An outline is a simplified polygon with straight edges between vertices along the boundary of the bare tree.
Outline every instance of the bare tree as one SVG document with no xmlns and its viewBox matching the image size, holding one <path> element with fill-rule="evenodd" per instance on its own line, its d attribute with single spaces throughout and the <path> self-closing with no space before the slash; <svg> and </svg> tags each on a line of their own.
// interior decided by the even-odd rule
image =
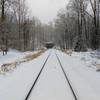
<svg viewBox="0 0 100 100">
<path fill-rule="evenodd" d="M 92 6 L 93 16 L 94 30 L 94 32 L 92 38 L 92 43 L 93 47 L 91 48 L 95 49 L 98 49 L 100 45 L 100 40 L 99 27 L 99 19 L 100 5 L 100 0 L 92 0 L 94 1 L 90 0 L 91 8 Z"/>
</svg>

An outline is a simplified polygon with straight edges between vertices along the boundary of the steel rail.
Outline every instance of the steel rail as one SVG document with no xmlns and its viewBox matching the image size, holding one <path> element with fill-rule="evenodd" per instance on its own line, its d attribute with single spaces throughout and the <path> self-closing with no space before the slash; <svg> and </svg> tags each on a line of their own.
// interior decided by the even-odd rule
<svg viewBox="0 0 100 100">
<path fill-rule="evenodd" d="M 43 65 L 36 78 L 31 88 L 26 96 L 24 100 L 28 100 L 32 92 L 32 91 L 36 84 L 44 68 L 51 54 L 51 52 L 50 52 L 45 61 Z"/>
<path fill-rule="evenodd" d="M 61 68 L 66 79 L 66 81 L 67 81 L 72 93 L 75 100 L 79 100 L 77 98 L 77 96 L 73 88 L 67 75 L 64 69 L 59 57 L 58 56 L 56 52 L 55 53 L 55 54 L 57 58 Z"/>
</svg>

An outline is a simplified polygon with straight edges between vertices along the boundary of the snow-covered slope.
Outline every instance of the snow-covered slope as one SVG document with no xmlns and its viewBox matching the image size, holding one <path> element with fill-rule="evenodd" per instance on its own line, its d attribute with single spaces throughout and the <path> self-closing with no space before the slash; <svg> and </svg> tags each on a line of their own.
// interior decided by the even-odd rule
<svg viewBox="0 0 100 100">
<path fill-rule="evenodd" d="M 95 70 L 98 70 L 99 72 L 100 66 L 100 51 L 89 51 L 87 52 L 74 52 L 72 53 L 72 57 L 79 59 L 83 62 L 84 62 L 84 63 L 87 67 L 92 68 Z"/>
<path fill-rule="evenodd" d="M 22 58 L 27 55 L 33 53 L 29 51 L 27 52 L 18 52 L 20 51 L 10 49 L 7 55 L 3 56 L 1 51 L 0 54 L 0 65 L 1 65 L 5 63 L 9 63 Z"/>
</svg>

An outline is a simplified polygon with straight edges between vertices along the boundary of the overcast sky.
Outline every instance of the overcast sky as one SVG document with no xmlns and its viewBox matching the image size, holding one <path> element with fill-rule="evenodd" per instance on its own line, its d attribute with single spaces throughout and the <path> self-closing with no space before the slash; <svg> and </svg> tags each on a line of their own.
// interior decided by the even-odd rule
<svg viewBox="0 0 100 100">
<path fill-rule="evenodd" d="M 53 20 L 56 16 L 57 15 L 57 11 L 59 11 L 59 9 L 64 8 L 68 1 L 69 0 L 27 0 L 28 3 L 27 3 L 29 7 L 30 10 L 31 8 L 31 15 L 38 17 L 43 23 L 48 23 L 48 22 Z"/>
</svg>

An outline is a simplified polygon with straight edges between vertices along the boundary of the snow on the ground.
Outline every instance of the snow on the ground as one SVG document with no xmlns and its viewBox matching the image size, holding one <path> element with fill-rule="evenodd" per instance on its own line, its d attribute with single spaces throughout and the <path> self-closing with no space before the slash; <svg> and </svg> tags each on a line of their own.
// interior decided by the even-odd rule
<svg viewBox="0 0 100 100">
<path fill-rule="evenodd" d="M 67 75 L 68 75 L 70 81 L 76 93 L 79 100 L 100 100 L 100 73 L 95 70 L 86 66 L 88 65 L 86 64 L 82 61 L 82 57 L 85 57 L 85 61 L 86 60 L 92 60 L 92 58 L 90 54 L 91 53 L 77 53 L 72 54 L 72 56 L 67 55 L 61 52 L 57 51 L 57 53 L 59 56 L 62 63 L 62 65 L 63 65 Z M 93 58 L 96 59 L 98 58 Z M 86 58 L 87 56 L 87 59 Z"/>
<path fill-rule="evenodd" d="M 16 61 L 14 60 L 18 60 L 22 58 L 27 55 L 31 54 L 33 52 L 29 51 L 25 52 L 21 52 L 16 50 L 10 49 L 8 52 L 8 54 L 4 56 L 3 56 L 1 51 L 0 53 L 0 65 L 7 63 L 10 63 Z M 37 52 L 36 50 L 35 52 Z"/>
<path fill-rule="evenodd" d="M 24 63 L 20 64 L 19 67 L 15 68 L 17 69 L 12 72 L 14 73 L 8 73 L 5 75 L 0 75 L 0 100 L 25 100 L 25 96 L 26 96 L 34 81 L 36 77 L 44 62 L 47 56 L 50 51 L 45 52 L 42 56 L 41 56 L 37 58 L 32 61 L 31 61 Z"/>
<path fill-rule="evenodd" d="M 30 98 L 30 100 L 63 100 L 67 99 L 69 100 L 73 100 L 70 89 L 69 90 L 68 84 L 65 79 L 63 74 L 56 57 L 54 52 L 56 51 L 66 72 L 71 83 L 73 88 L 74 89 L 78 99 L 81 100 L 100 100 L 100 72 L 98 72 L 96 71 L 94 66 L 92 67 L 94 68 L 88 67 L 92 65 L 92 62 L 99 62 L 99 52 L 95 51 L 80 53 L 73 52 L 71 56 L 56 50 L 49 50 L 47 51 L 39 57 L 31 61 L 20 64 L 12 73 L 8 73 L 4 75 L 0 75 L 0 100 L 24 100 L 26 96 L 42 66 L 49 53 L 52 51 L 51 55 L 47 62 L 42 74 L 41 75 L 34 89 Z M 29 54 L 31 52 L 23 53 L 16 51 L 10 51 L 7 56 L 2 57 L 0 53 L 0 60 L 1 64 L 7 62 L 15 60 L 25 55 L 25 54 Z"/>
<path fill-rule="evenodd" d="M 46 65 L 36 85 L 36 86 L 33 91 L 29 99 L 30 100 L 74 100 L 73 95 L 72 95 L 68 84 L 63 73 L 62 72 L 60 65 L 56 57 L 54 50 L 52 50 L 52 53 L 46 64 Z"/>
<path fill-rule="evenodd" d="M 84 63 L 85 64 L 87 65 L 85 66 L 95 69 L 93 70 L 97 70 L 100 69 L 100 51 L 90 51 L 86 52 L 73 52 L 72 55 L 73 57 L 81 59 Z"/>
<path fill-rule="evenodd" d="M 1 51 L 0 54 L 0 65 L 2 65 L 2 64 L 10 62 L 15 60 L 21 56 L 21 52 L 14 50 L 10 50 L 7 55 L 3 56 Z"/>
</svg>

